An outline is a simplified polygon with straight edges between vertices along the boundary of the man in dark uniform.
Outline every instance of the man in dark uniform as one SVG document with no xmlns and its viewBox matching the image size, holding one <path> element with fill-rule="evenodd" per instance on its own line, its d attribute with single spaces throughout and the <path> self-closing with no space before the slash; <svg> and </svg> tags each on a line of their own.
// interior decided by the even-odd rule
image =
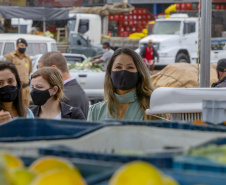
<svg viewBox="0 0 226 185">
<path fill-rule="evenodd" d="M 222 58 L 224 59 L 221 59 L 218 61 L 216 70 L 217 70 L 218 79 L 219 81 L 212 84 L 212 87 L 219 87 L 217 88 L 222 87 L 226 87 L 226 58 Z"/>
<path fill-rule="evenodd" d="M 17 41 L 16 46 L 17 49 L 14 51 L 8 54 L 6 54 L 4 60 L 11 61 L 16 67 L 18 71 L 19 75 L 22 85 L 23 89 L 22 90 L 23 101 L 26 106 L 29 107 L 30 99 L 29 80 L 30 73 L 32 72 L 32 61 L 30 57 L 26 54 L 25 53 L 27 47 L 27 43 L 25 39 L 21 38 L 20 37 Z"/>
</svg>

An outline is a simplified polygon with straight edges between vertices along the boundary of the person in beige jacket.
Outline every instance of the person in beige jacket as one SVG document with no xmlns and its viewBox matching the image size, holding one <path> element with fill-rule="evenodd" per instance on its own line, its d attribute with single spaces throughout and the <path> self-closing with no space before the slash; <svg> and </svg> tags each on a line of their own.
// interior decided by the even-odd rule
<svg viewBox="0 0 226 185">
<path fill-rule="evenodd" d="M 28 46 L 26 40 L 22 38 L 19 38 L 17 41 L 17 46 L 16 44 L 17 49 L 14 51 L 5 55 L 4 60 L 10 61 L 11 62 L 15 65 L 18 71 L 22 86 L 22 98 L 25 105 L 25 106 L 29 107 L 30 99 L 29 79 L 30 74 L 32 71 L 32 61 L 30 57 L 26 54 L 25 53 L 27 46 Z"/>
</svg>

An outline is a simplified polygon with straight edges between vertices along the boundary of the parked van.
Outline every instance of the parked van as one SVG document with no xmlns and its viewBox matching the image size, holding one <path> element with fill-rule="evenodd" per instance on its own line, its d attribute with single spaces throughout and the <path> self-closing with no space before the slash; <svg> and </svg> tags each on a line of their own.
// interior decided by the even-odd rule
<svg viewBox="0 0 226 185">
<path fill-rule="evenodd" d="M 6 54 L 16 50 L 16 42 L 18 38 L 23 38 L 27 41 L 28 45 L 27 49 L 26 50 L 26 54 L 28 54 L 32 59 L 35 55 L 40 54 L 44 54 L 51 51 L 57 51 L 56 42 L 55 40 L 44 36 L 40 36 L 27 34 L 0 34 L 0 60 L 2 60 Z"/>
</svg>

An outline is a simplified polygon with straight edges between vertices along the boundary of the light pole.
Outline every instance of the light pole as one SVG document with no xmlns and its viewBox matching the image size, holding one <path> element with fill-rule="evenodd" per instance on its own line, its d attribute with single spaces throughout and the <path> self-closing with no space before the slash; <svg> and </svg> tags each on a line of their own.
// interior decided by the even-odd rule
<svg viewBox="0 0 226 185">
<path fill-rule="evenodd" d="M 201 63 L 200 80 L 200 87 L 210 87 L 210 62 L 211 44 L 211 27 L 212 9 L 212 0 L 202 0 L 201 9 L 201 46 L 200 59 Z"/>
</svg>

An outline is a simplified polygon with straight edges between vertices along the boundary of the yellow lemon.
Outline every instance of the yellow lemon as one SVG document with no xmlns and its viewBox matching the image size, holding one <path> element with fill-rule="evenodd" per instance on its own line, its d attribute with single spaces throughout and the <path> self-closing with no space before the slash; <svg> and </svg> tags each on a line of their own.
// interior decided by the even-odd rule
<svg viewBox="0 0 226 185">
<path fill-rule="evenodd" d="M 41 174 L 36 178 L 34 179 L 30 185 L 86 185 L 86 183 L 78 171 L 72 170 L 52 170 L 45 173 Z"/>
<path fill-rule="evenodd" d="M 146 162 L 140 161 L 133 161 L 135 162 L 131 162 L 123 166 L 117 170 L 110 180 L 109 185 L 165 185 L 163 180 L 161 172 L 155 167 L 152 165 Z"/>
<path fill-rule="evenodd" d="M 35 174 L 28 169 L 26 168 L 16 168 L 9 171 L 11 177 L 14 184 L 15 185 L 29 185 L 29 184 L 33 179 L 35 176 Z"/>
<path fill-rule="evenodd" d="M 1 158 L 0 160 L 0 185 L 11 185 L 12 181 L 11 180 L 7 170 L 6 171 L 6 166 L 3 164 Z"/>
<path fill-rule="evenodd" d="M 0 158 L 6 166 L 6 168 L 10 168 L 8 169 L 19 167 L 23 167 L 24 165 L 23 161 L 19 158 L 9 153 L 5 152 L 1 152 L 0 154 Z"/>
<path fill-rule="evenodd" d="M 69 162 L 69 161 L 59 157 L 52 156 L 48 156 L 46 157 L 40 158 L 35 161 L 30 165 L 29 169 L 33 171 L 34 172 L 39 173 L 43 173 L 53 169 L 69 169 L 73 170 L 76 169 L 78 171 L 73 164 Z"/>
<path fill-rule="evenodd" d="M 168 176 L 164 175 L 163 180 L 164 178 L 165 185 L 179 185 L 174 179 Z"/>
</svg>

